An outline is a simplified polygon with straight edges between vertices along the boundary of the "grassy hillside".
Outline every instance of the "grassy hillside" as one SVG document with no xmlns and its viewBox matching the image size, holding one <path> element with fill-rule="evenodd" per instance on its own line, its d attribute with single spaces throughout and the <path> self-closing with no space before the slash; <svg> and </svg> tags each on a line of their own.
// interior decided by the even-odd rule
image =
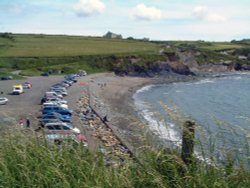
<svg viewBox="0 0 250 188">
<path fill-rule="evenodd" d="M 202 50 L 219 51 L 227 50 L 232 49 L 237 49 L 246 47 L 246 45 L 244 44 L 240 44 L 228 42 L 215 42 L 197 41 L 170 41 L 166 42 L 177 48 L 193 48 Z"/>
<path fill-rule="evenodd" d="M 21 35 L 13 34 L 12 38 L 0 37 L 0 57 L 53 57 L 72 56 L 95 55 L 119 54 L 140 53 L 155 53 L 159 51 L 159 46 L 148 42 L 143 42 L 131 40 L 107 39 L 103 38 L 85 37 L 72 36 L 40 35 Z"/>
<path fill-rule="evenodd" d="M 128 57 L 135 57 L 140 60 L 135 64 L 142 68 L 147 67 L 155 62 L 167 60 L 163 52 L 170 52 L 174 53 L 178 51 L 188 51 L 199 52 L 201 55 L 195 55 L 195 59 L 199 64 L 216 63 L 223 61 L 230 61 L 234 63 L 250 63 L 250 61 L 245 61 L 239 60 L 238 56 L 241 55 L 249 56 L 250 45 L 246 41 L 222 42 L 190 41 L 163 41 L 145 42 L 137 40 L 105 39 L 107 38 L 58 35 L 19 34 L 4 33 L 0 33 L 0 75 L 11 74 L 12 71 L 21 70 L 21 74 L 28 76 L 39 75 L 43 72 L 52 71 L 54 75 L 61 71 L 64 73 L 70 73 L 77 72 L 79 69 L 83 69 L 90 73 L 109 71 L 114 71 L 114 68 L 127 69 L 130 61 Z M 228 51 L 227 55 L 219 53 L 221 51 Z"/>
</svg>

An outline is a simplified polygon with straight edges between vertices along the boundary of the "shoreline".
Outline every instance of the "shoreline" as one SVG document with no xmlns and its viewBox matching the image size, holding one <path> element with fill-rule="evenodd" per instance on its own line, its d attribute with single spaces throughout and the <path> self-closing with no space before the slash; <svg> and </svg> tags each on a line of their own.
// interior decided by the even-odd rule
<svg viewBox="0 0 250 188">
<path fill-rule="evenodd" d="M 104 73 L 102 74 L 92 75 L 93 80 L 89 82 L 90 84 L 91 95 L 98 104 L 95 109 L 103 117 L 107 115 L 109 122 L 120 138 L 127 143 L 125 144 L 131 145 L 134 150 L 138 150 L 138 148 L 149 146 L 161 147 L 164 142 L 153 133 L 147 125 L 148 123 L 141 117 L 136 108 L 133 97 L 136 92 L 140 89 L 146 86 L 151 85 L 168 84 L 180 82 L 184 82 L 197 81 L 201 79 L 213 78 L 220 77 L 220 73 L 206 74 L 202 74 L 195 76 L 191 76 L 179 75 L 173 74 L 162 77 L 145 78 L 139 77 L 122 77 L 116 76 L 111 73 Z M 235 73 L 228 73 L 227 75 L 235 75 Z"/>
<path fill-rule="evenodd" d="M 135 106 L 133 96 L 139 89 L 149 85 L 164 84 L 168 84 L 178 82 L 184 82 L 196 80 L 200 77 L 193 76 L 189 76 L 171 75 L 163 77 L 146 78 L 136 77 L 122 77 L 116 76 L 111 73 L 106 73 L 93 76 L 89 83 L 90 93 L 93 101 L 98 104 L 95 109 L 102 117 L 107 116 L 110 124 L 115 131 L 118 136 L 136 153 L 140 148 L 148 146 L 152 146 L 158 147 L 160 142 L 156 137 L 150 130 L 147 125 L 142 119 L 139 114 Z"/>
</svg>

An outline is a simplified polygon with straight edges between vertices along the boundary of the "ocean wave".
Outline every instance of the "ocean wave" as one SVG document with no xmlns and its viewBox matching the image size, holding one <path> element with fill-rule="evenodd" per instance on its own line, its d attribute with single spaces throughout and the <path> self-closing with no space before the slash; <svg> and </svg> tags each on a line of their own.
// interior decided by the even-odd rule
<svg viewBox="0 0 250 188">
<path fill-rule="evenodd" d="M 215 83 L 215 80 L 213 79 L 203 79 L 205 80 L 200 80 L 200 81 L 193 83 L 197 85 L 201 84 L 214 83 Z"/>
<path fill-rule="evenodd" d="M 177 90 L 174 92 L 179 93 L 183 93 L 183 91 L 181 90 Z"/>
<path fill-rule="evenodd" d="M 241 77 L 244 75 L 240 75 L 236 74 L 238 75 L 235 75 L 231 76 L 233 75 L 225 77 L 220 77 L 216 79 L 220 80 L 240 80 L 244 77 Z"/>
<path fill-rule="evenodd" d="M 145 86 L 135 92 L 138 93 L 136 94 L 140 93 L 150 90 L 154 85 L 149 85 Z"/>
<path fill-rule="evenodd" d="M 176 129 L 175 131 L 175 126 L 174 124 L 169 122 L 165 123 L 165 121 L 161 120 L 160 120 L 156 117 L 154 112 L 153 112 L 149 109 L 150 107 L 146 103 L 139 100 L 138 99 L 135 103 L 139 111 L 138 110 L 139 113 L 147 123 L 148 126 L 151 131 L 161 139 L 172 142 L 173 144 L 174 145 L 179 147 L 181 145 L 179 132 Z"/>
</svg>

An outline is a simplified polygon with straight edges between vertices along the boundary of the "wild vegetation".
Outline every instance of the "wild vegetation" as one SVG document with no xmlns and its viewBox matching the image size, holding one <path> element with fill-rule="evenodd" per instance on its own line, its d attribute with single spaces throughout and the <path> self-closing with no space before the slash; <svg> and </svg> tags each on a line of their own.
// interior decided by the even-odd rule
<svg viewBox="0 0 250 188">
<path fill-rule="evenodd" d="M 38 138 L 36 134 L 27 130 L 16 130 L 14 134 L 7 131 L 0 139 L 0 176 L 0 187 L 95 187 L 155 187 L 243 187 L 249 187 L 250 183 L 250 173 L 242 168 L 234 169 L 230 163 L 225 166 L 213 166 L 198 162 L 188 166 L 183 163 L 183 162 L 175 151 L 145 149 L 139 156 L 141 164 L 134 160 L 116 162 L 112 164 L 108 163 L 102 153 L 92 153 L 80 144 L 65 143 L 64 145 L 55 145 L 44 140 L 43 137 Z"/>
</svg>

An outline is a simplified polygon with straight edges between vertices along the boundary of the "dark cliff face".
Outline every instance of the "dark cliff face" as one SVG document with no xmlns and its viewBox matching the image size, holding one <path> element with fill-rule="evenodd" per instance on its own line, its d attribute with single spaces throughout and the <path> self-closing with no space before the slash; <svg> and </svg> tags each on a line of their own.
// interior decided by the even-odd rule
<svg viewBox="0 0 250 188">
<path fill-rule="evenodd" d="M 175 73 L 183 75 L 193 75 L 195 74 L 191 71 L 190 71 L 189 67 L 180 62 L 178 57 L 175 53 L 171 53 L 169 54 L 165 54 L 165 60 L 163 61 L 146 62 L 142 63 L 139 62 L 143 60 L 141 58 L 136 59 L 135 57 L 131 58 L 131 57 L 123 59 L 120 59 L 116 67 L 112 70 L 116 73 L 114 74 L 125 76 L 125 75 L 132 76 L 152 77 L 156 75 L 165 75 L 169 73 Z"/>
<path fill-rule="evenodd" d="M 250 69 L 250 65 L 247 61 L 243 62 L 240 63 L 235 60 L 231 60 L 218 62 L 209 62 L 210 59 L 207 59 L 208 62 L 206 63 L 199 64 L 197 61 L 197 57 L 201 55 L 206 56 L 206 54 L 201 54 L 203 53 L 198 51 L 192 50 L 188 50 L 181 52 L 177 52 L 181 62 L 183 62 L 184 65 L 188 66 L 191 71 L 194 72 L 220 72 L 239 71 L 249 71 Z"/>
<path fill-rule="evenodd" d="M 240 63 L 231 61 L 230 63 L 222 62 L 211 62 L 199 64 L 197 61 L 197 57 L 202 53 L 194 50 L 185 50 L 187 51 L 166 52 L 162 54 L 163 60 L 157 60 L 151 61 L 146 58 L 133 56 L 118 59 L 116 65 L 112 70 L 118 75 L 126 76 L 124 75 L 133 76 L 152 77 L 156 75 L 165 75 L 170 73 L 174 73 L 182 75 L 195 75 L 195 73 L 204 72 L 218 72 L 241 71 L 250 71 L 250 64 L 245 63 Z M 201 55 L 206 55 L 205 53 Z"/>
</svg>

